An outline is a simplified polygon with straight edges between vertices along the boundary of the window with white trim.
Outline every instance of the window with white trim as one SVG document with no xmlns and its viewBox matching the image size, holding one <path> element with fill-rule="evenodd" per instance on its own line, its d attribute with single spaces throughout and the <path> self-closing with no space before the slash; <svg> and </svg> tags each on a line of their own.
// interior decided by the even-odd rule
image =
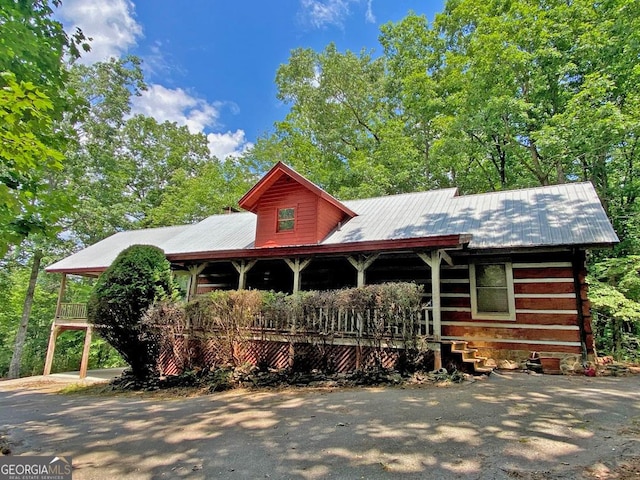
<svg viewBox="0 0 640 480">
<path fill-rule="evenodd" d="M 516 320 L 512 267 L 511 263 L 497 262 L 495 263 L 471 263 L 469 271 L 471 296 L 472 319 Z"/>
<path fill-rule="evenodd" d="M 295 208 L 282 208 L 278 210 L 277 227 L 277 232 L 281 232 L 290 231 L 294 230 L 295 224 Z"/>
</svg>

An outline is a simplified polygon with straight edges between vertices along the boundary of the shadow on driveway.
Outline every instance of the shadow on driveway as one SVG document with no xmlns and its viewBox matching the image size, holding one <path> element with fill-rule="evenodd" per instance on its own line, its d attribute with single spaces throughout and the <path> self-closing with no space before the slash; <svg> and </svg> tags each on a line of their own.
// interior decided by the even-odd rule
<svg viewBox="0 0 640 480">
<path fill-rule="evenodd" d="M 41 393 L 27 389 L 4 390 L 0 382 L 0 427 L 14 444 L 15 454 L 72 455 L 75 480 L 110 478 L 144 479 L 167 478 L 281 478 L 304 479 L 329 478 L 536 478 L 578 478 L 597 474 L 604 479 L 618 463 L 640 458 L 640 376 L 604 378 L 528 375 L 521 373 L 495 374 L 485 381 L 444 387 L 430 386 L 412 388 L 299 389 L 228 392 L 201 397 L 163 400 L 152 397 L 67 395 Z"/>
</svg>

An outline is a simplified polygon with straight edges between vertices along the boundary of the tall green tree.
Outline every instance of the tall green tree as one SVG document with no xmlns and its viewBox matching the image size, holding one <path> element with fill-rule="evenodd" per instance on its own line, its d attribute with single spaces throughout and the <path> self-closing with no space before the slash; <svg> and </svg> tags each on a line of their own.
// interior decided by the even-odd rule
<svg viewBox="0 0 640 480">
<path fill-rule="evenodd" d="M 252 162 L 261 170 L 260 160 L 270 162 L 281 160 L 289 164 L 329 191 L 342 197 L 359 197 L 421 189 L 425 186 L 411 141 L 405 137 L 403 123 L 385 97 L 385 67 L 382 59 L 375 59 L 365 51 L 356 54 L 348 51 L 344 53 L 338 52 L 334 44 L 329 44 L 321 54 L 308 49 L 297 49 L 293 51 L 288 63 L 280 67 L 277 73 L 278 98 L 292 107 L 285 120 L 276 124 L 274 135 L 259 139 L 253 151 L 245 157 L 245 161 Z"/>
<path fill-rule="evenodd" d="M 8 0 L 0 4 L 0 29 L 2 33 L 0 44 L 0 257 L 4 257 L 9 249 L 17 247 L 26 237 L 38 233 L 50 238 L 54 236 L 56 222 L 64 213 L 68 205 L 65 192 L 56 189 L 52 180 L 61 167 L 66 136 L 55 129 L 56 122 L 76 107 L 74 94 L 66 86 L 68 61 L 72 61 L 79 56 L 79 46 L 89 49 L 80 30 L 70 37 L 64 31 L 60 22 L 53 19 L 53 10 L 47 0 Z M 32 272 L 33 277 L 26 295 L 21 321 L 16 336 L 10 374 L 15 377 L 19 371 L 41 255 L 37 253 L 33 258 Z M 53 0 L 51 5 L 58 7 L 60 2 Z"/>
<path fill-rule="evenodd" d="M 4 255 L 10 246 L 15 245 L 32 232 L 45 232 L 64 211 L 64 197 L 51 188 L 50 177 L 61 168 L 65 138 L 54 129 L 55 121 L 61 118 L 64 112 L 74 110 L 74 98 L 66 88 L 67 60 L 79 57 L 79 47 L 88 48 L 81 31 L 69 36 L 65 33 L 60 22 L 54 20 L 52 6 L 59 6 L 59 1 L 35 0 L 23 1 L 9 0 L 0 3 L 0 29 L 2 33 L 0 50 L 0 255 Z"/>
</svg>

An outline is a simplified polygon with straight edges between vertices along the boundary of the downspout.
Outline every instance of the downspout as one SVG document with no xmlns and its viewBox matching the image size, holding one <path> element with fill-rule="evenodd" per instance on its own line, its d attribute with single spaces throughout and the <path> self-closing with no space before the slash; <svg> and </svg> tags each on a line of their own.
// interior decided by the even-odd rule
<svg viewBox="0 0 640 480">
<path fill-rule="evenodd" d="M 585 320 L 583 308 L 585 304 L 582 298 L 582 285 L 580 282 L 580 276 L 581 272 L 585 267 L 586 258 L 584 252 L 574 247 L 572 254 L 572 262 L 573 272 L 574 288 L 576 296 L 576 303 L 581 346 L 582 360 L 582 365 L 586 368 L 588 361 L 587 339 L 587 335 L 584 324 Z"/>
</svg>

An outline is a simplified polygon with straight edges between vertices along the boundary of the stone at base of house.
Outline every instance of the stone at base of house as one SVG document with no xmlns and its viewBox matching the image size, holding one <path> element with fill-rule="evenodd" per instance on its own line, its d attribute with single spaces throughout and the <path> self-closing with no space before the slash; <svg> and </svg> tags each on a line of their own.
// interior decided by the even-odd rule
<svg viewBox="0 0 640 480">
<path fill-rule="evenodd" d="M 522 350 L 507 350 L 485 349 L 479 348 L 477 354 L 480 356 L 485 356 L 494 360 L 499 370 L 508 370 L 527 369 L 526 363 L 533 352 Z M 538 356 L 544 358 L 559 359 L 559 366 L 554 373 L 559 373 L 567 375 L 581 375 L 585 373 L 585 369 L 582 363 L 582 356 L 578 354 L 554 352 L 538 351 Z M 587 361 L 588 366 L 594 366 L 597 360 L 593 354 L 588 354 Z"/>
</svg>

